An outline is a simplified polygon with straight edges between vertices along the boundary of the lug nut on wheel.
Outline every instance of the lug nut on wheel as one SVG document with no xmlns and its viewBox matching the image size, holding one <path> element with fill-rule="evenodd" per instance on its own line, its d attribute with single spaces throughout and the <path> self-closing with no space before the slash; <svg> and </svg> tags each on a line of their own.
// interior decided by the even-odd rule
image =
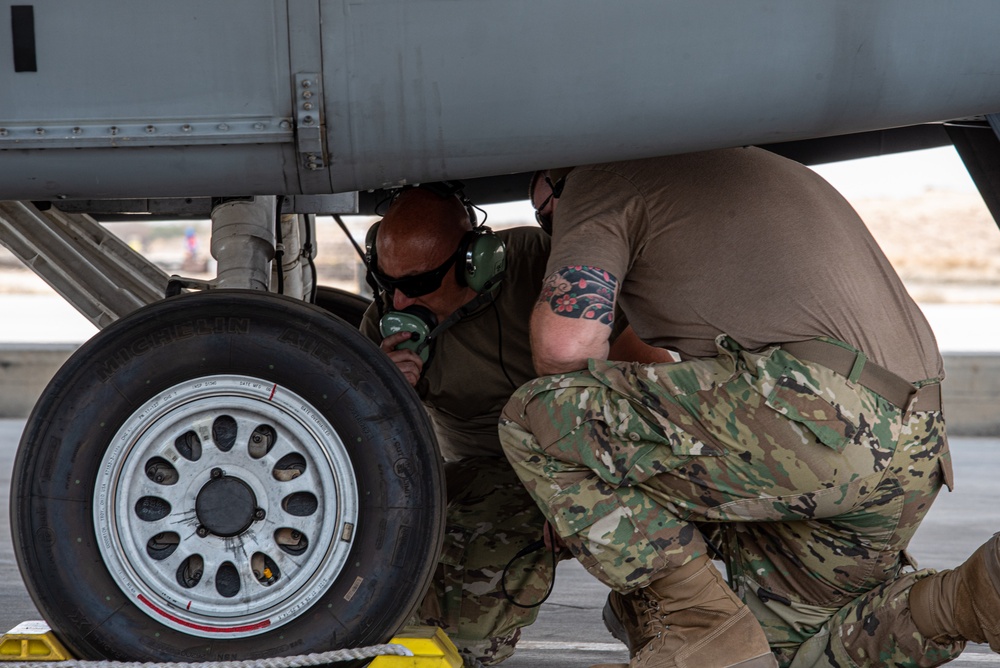
<svg viewBox="0 0 1000 668">
<path fill-rule="evenodd" d="M 202 526 L 198 526 L 196 530 L 197 535 L 202 538 L 206 537 L 209 533 L 209 531 L 206 527 Z"/>
</svg>

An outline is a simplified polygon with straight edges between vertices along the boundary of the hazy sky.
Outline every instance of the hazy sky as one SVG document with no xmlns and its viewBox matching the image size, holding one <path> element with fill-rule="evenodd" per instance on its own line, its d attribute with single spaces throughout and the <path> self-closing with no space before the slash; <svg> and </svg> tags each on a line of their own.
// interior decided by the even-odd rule
<svg viewBox="0 0 1000 668">
<path fill-rule="evenodd" d="M 892 197 L 908 197 L 919 194 L 929 189 L 976 192 L 975 186 L 954 148 L 948 146 L 932 149 L 821 165 L 813 168 L 829 181 L 847 198 Z"/>
</svg>

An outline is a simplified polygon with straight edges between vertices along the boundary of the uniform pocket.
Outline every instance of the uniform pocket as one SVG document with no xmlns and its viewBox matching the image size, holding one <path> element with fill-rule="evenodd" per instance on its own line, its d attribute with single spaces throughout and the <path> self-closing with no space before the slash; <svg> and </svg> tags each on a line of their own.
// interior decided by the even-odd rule
<svg viewBox="0 0 1000 668">
<path fill-rule="evenodd" d="M 789 370 L 783 373 L 775 380 L 773 388 L 767 395 L 766 405 L 809 430 L 819 441 L 838 452 L 853 440 L 858 431 L 860 403 L 855 391 L 847 387 L 846 381 L 839 378 L 819 379 L 827 389 L 820 391 L 804 374 Z M 844 404 L 845 399 L 859 404 L 853 410 Z M 838 391 L 837 385 L 845 385 L 843 391 Z M 826 396 L 836 396 L 836 400 L 832 401 Z M 835 376 L 832 371 L 827 373 L 831 376 Z"/>
<path fill-rule="evenodd" d="M 705 431 L 682 405 L 685 399 L 664 390 L 658 383 L 663 382 L 676 390 L 674 384 L 679 377 L 697 385 L 716 372 L 715 364 L 703 362 L 695 363 L 677 363 L 658 365 L 642 365 L 591 360 L 590 370 L 593 377 L 603 384 L 615 397 L 614 406 L 606 410 L 605 418 L 619 439 L 637 442 L 646 442 L 668 447 L 673 454 L 679 457 L 706 456 L 719 456 L 725 454 L 725 450 L 709 439 L 699 437 Z"/>
</svg>

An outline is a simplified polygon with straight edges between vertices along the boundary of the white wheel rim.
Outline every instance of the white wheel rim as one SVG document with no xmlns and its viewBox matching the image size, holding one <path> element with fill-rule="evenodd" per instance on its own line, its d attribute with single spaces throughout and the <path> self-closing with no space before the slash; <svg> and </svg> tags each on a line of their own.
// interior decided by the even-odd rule
<svg viewBox="0 0 1000 668">
<path fill-rule="evenodd" d="M 101 553 L 113 579 L 141 610 L 166 626 L 197 636 L 238 638 L 257 635 L 291 621 L 313 606 L 336 580 L 350 551 L 358 514 L 358 489 L 350 459 L 339 436 L 323 415 L 295 393 L 257 377 L 218 375 L 188 380 L 158 394 L 134 412 L 117 432 L 103 459 L 95 484 L 94 518 Z M 201 455 L 192 461 L 191 433 L 200 445 Z M 272 448 L 264 454 L 261 444 L 273 440 Z M 236 438 L 228 452 L 221 449 L 231 440 L 227 434 Z"/>
</svg>

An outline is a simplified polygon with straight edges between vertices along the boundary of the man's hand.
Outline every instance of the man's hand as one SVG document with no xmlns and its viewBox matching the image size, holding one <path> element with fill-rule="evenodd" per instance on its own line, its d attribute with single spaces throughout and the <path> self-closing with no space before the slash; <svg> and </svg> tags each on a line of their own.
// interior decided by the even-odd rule
<svg viewBox="0 0 1000 668">
<path fill-rule="evenodd" d="M 677 361 L 676 357 L 668 350 L 652 346 L 642 341 L 634 331 L 631 325 L 628 325 L 611 344 L 607 359 L 614 361 L 637 362 L 645 364 L 670 363 Z"/>
<path fill-rule="evenodd" d="M 403 331 L 386 337 L 380 345 L 381 350 L 395 363 L 397 367 L 411 385 L 415 387 L 422 373 L 423 361 L 413 350 L 399 349 L 395 348 L 401 343 L 411 338 L 411 332 Z"/>
</svg>

